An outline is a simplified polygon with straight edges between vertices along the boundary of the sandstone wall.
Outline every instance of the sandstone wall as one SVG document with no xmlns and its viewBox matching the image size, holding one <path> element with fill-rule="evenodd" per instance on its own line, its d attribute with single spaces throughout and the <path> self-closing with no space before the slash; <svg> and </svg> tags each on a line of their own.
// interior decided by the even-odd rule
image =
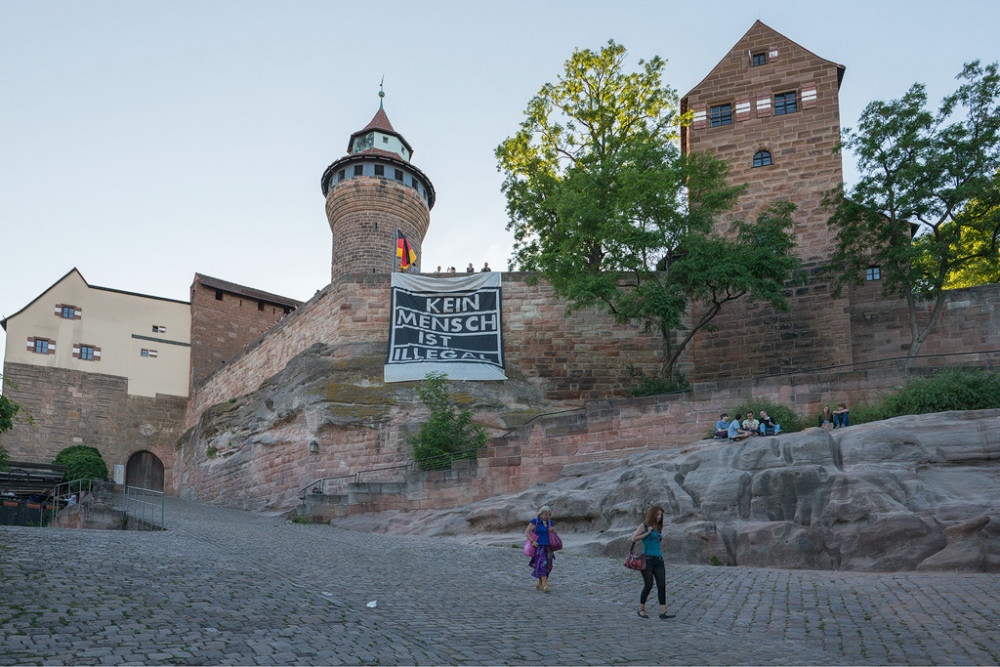
<svg viewBox="0 0 1000 667">
<path fill-rule="evenodd" d="M 508 378 L 524 380 L 539 387 L 549 401 L 578 403 L 611 395 L 622 395 L 628 380 L 624 368 L 631 363 L 648 371 L 658 367 L 661 351 L 660 339 L 654 334 L 642 332 L 640 327 L 615 324 L 610 317 L 593 309 L 564 318 L 565 307 L 545 284 L 528 285 L 526 273 L 503 274 L 503 301 L 504 341 Z M 388 341 L 390 280 L 386 274 L 370 275 L 356 274 L 330 284 L 307 303 L 283 319 L 264 336 L 195 387 L 184 428 L 192 428 L 206 408 L 257 389 L 267 379 L 279 372 L 293 357 L 317 342 L 329 345 Z"/>
<path fill-rule="evenodd" d="M 1000 350 L 1000 285 L 992 284 L 946 291 L 946 299 L 939 321 L 920 350 L 921 357 L 929 357 L 921 363 L 940 365 L 997 365 L 997 356 L 981 353 Z M 906 355 L 910 347 L 910 330 L 908 310 L 905 303 L 897 299 L 884 299 L 881 295 L 882 282 L 873 281 L 850 293 L 851 340 L 855 362 L 870 364 L 886 359 L 897 359 Z M 923 326 L 929 319 L 931 304 L 921 304 L 917 321 Z"/>
<path fill-rule="evenodd" d="M 127 395 L 127 378 L 72 370 L 6 363 L 3 374 L 19 387 L 7 387 L 5 393 L 31 413 L 36 423 L 34 428 L 19 424 L 0 437 L 0 445 L 8 449 L 13 460 L 48 463 L 64 448 L 78 444 L 98 448 L 112 475 L 115 465 L 126 465 L 131 455 L 148 450 L 164 463 L 164 490 L 172 489 L 172 472 L 175 443 L 180 436 L 186 404 L 184 397 L 159 395 L 155 398 Z"/>
<path fill-rule="evenodd" d="M 238 295 L 201 284 L 196 278 L 190 289 L 191 317 L 191 382 L 196 385 L 212 372 L 240 353 L 242 349 L 253 342 L 285 316 L 287 308 L 247 296 Z"/>
</svg>

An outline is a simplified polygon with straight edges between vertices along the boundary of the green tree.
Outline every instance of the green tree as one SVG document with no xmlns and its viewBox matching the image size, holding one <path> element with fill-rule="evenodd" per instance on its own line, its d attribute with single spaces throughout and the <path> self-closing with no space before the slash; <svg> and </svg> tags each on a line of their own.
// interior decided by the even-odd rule
<svg viewBox="0 0 1000 667">
<path fill-rule="evenodd" d="M 430 415 L 422 425 L 418 434 L 408 440 L 413 448 L 413 456 L 422 470 L 450 468 L 452 460 L 475 459 L 475 449 L 482 447 L 488 438 L 485 428 L 473 421 L 473 411 L 468 409 L 459 410 L 453 396 L 446 385 L 446 375 L 442 373 L 428 373 L 422 385 L 417 386 L 417 393 L 423 403 L 430 411 Z"/>
<path fill-rule="evenodd" d="M 991 228 L 980 225 L 965 225 L 958 233 L 958 239 L 954 244 L 953 251 L 959 256 L 968 257 L 968 261 L 951 270 L 944 286 L 946 290 L 1000 282 L 1000 245 L 997 238 L 997 227 Z M 993 206 L 991 211 L 981 209 L 983 204 L 977 200 L 970 203 L 963 212 L 963 215 L 992 216 L 1000 219 L 1000 206 Z M 995 181 L 995 187 L 1000 189 L 1000 175 Z"/>
<path fill-rule="evenodd" d="M 836 249 L 828 268 L 837 282 L 836 294 L 846 285 L 862 283 L 865 269 L 878 265 L 883 279 L 883 295 L 900 297 L 907 303 L 911 338 L 906 367 L 911 367 L 941 315 L 947 278 L 968 267 L 977 266 L 980 272 L 995 271 L 998 265 L 997 241 L 1000 230 L 1000 190 L 996 176 L 1000 167 L 1000 79 L 996 62 L 983 68 L 978 61 L 964 65 L 956 91 L 945 97 L 937 113 L 928 109 L 925 86 L 915 83 L 900 100 L 871 102 L 862 113 L 856 130 L 845 130 L 841 145 L 856 153 L 860 179 L 851 190 L 830 192 L 826 203 L 834 210 L 828 224 L 836 230 Z M 918 316 L 924 303 L 931 303 L 929 318 L 922 322 Z"/>
<path fill-rule="evenodd" d="M 12 401 L 4 394 L 0 392 L 0 435 L 12 429 L 16 424 L 21 423 L 33 426 L 34 422 L 33 417 L 28 412 L 22 412 L 22 406 Z M 9 470 L 9 453 L 4 447 L 0 446 L 0 471 Z M 0 373 L 0 388 L 8 386 L 15 388 L 17 387 Z"/>
<path fill-rule="evenodd" d="M 556 84 L 546 84 L 529 103 L 519 131 L 496 148 L 499 169 L 503 171 L 510 230 L 514 232 L 515 263 L 523 270 L 537 271 L 567 303 L 567 313 L 594 306 L 606 308 L 620 323 L 635 320 L 660 333 L 664 347 L 662 377 L 670 381 L 681 352 L 697 331 L 708 326 L 724 304 L 742 297 L 765 300 L 779 308 L 787 308 L 781 291 L 798 263 L 791 255 L 791 204 L 776 206 L 754 223 L 737 223 L 728 235 L 713 234 L 713 225 L 720 215 L 732 209 L 744 187 L 727 184 L 728 165 L 707 154 L 682 155 L 678 147 L 677 94 L 662 82 L 663 59 L 639 60 L 639 72 L 625 72 L 626 49 L 612 41 L 598 52 L 576 49 Z M 697 320 L 684 330 L 685 315 L 696 304 L 701 306 Z"/>
<path fill-rule="evenodd" d="M 108 480 L 108 472 L 106 464 L 98 449 L 83 445 L 74 445 L 61 450 L 52 462 L 54 464 L 68 466 L 66 480 L 71 481 L 91 479 Z"/>
</svg>

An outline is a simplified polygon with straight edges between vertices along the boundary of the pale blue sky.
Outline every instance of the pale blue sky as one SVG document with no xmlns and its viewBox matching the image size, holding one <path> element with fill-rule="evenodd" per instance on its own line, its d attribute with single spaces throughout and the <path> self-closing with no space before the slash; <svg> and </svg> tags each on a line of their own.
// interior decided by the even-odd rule
<svg viewBox="0 0 1000 667">
<path fill-rule="evenodd" d="M 658 54 L 667 59 L 666 80 L 682 95 L 702 79 L 757 18 L 820 56 L 847 66 L 841 93 L 842 123 L 852 126 L 866 102 L 900 96 L 915 80 L 927 83 L 932 101 L 951 91 L 963 61 L 1000 59 L 1000 3 L 992 0 L 789 2 L 518 2 L 356 2 L 217 0 L 142 2 L 131 0 L 0 1 L 0 317 L 14 314 L 75 265 L 90 284 L 185 300 L 195 271 L 306 301 L 330 280 L 330 236 L 318 179 L 327 165 L 345 153 L 348 136 L 371 119 L 378 107 L 378 83 L 384 74 L 388 117 L 414 148 L 414 162 L 434 183 L 438 198 L 423 249 L 423 267 L 490 263 L 496 269 L 507 267 L 510 239 L 493 148 L 516 130 L 527 102 L 543 83 L 554 80 L 575 47 L 600 48 L 610 37 L 629 48 L 632 62 Z"/>
</svg>

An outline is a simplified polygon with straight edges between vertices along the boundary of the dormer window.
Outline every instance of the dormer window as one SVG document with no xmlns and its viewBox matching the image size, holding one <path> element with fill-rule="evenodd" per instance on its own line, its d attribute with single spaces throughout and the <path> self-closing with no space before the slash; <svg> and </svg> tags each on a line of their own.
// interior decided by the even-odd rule
<svg viewBox="0 0 1000 667">
<path fill-rule="evenodd" d="M 389 139 L 388 136 L 382 136 L 382 140 L 385 144 L 389 143 Z"/>
</svg>

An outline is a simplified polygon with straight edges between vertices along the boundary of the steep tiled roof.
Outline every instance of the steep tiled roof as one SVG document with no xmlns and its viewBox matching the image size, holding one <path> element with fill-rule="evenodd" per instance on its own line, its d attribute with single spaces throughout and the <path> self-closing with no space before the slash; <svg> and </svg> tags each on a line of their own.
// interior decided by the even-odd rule
<svg viewBox="0 0 1000 667">
<path fill-rule="evenodd" d="M 389 120 L 383 108 L 381 106 L 376 114 L 366 127 L 360 132 L 365 132 L 372 129 L 379 129 L 390 132 L 396 133 Z"/>
</svg>

